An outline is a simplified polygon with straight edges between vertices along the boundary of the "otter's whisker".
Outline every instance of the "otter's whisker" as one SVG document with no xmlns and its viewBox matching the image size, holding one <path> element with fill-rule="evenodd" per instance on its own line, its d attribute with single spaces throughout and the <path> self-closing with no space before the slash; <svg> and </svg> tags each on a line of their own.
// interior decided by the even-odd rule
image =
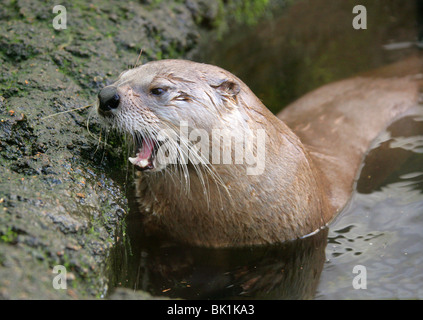
<svg viewBox="0 0 423 320">
<path fill-rule="evenodd" d="M 192 143 L 188 140 L 181 137 L 176 141 L 170 137 L 169 137 L 172 143 L 171 146 L 176 149 L 179 159 L 177 168 L 180 168 L 180 175 L 184 174 L 186 186 L 185 187 L 186 192 L 189 192 L 189 188 L 190 180 L 188 166 L 183 159 L 189 160 L 189 156 L 192 156 L 194 161 L 190 161 L 190 162 L 198 177 L 203 190 L 203 193 L 206 199 L 208 206 L 210 205 L 210 190 L 209 179 L 205 179 L 205 175 L 209 177 L 216 185 L 219 195 L 220 203 L 223 204 L 223 198 L 221 192 L 221 187 L 225 190 L 232 204 L 232 199 L 229 190 L 213 166 L 209 165 L 209 160 L 198 154 L 194 149 Z M 176 126 L 168 123 L 164 123 L 165 127 L 176 132 Z"/>
<path fill-rule="evenodd" d="M 92 106 L 94 104 L 90 104 L 90 105 L 85 106 L 72 109 L 60 112 L 53 114 L 40 118 L 40 120 L 44 120 L 58 115 L 67 113 L 83 109 L 87 108 Z"/>
</svg>

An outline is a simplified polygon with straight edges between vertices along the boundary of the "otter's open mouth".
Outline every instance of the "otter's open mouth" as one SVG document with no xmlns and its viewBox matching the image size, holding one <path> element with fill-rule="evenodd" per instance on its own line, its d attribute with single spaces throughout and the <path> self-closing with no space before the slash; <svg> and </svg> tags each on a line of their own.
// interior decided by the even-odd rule
<svg viewBox="0 0 423 320">
<path fill-rule="evenodd" d="M 138 152 L 134 158 L 129 157 L 129 161 L 138 169 L 142 171 L 148 170 L 152 170 L 156 167 L 154 165 L 154 161 L 158 148 L 158 144 L 154 140 L 146 138 L 147 139 L 142 139 L 141 143 L 137 147 Z"/>
</svg>

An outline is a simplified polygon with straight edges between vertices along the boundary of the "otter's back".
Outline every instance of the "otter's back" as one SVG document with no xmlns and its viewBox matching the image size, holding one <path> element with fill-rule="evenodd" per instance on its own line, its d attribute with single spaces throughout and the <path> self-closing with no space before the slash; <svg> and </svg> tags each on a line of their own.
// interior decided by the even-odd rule
<svg viewBox="0 0 423 320">
<path fill-rule="evenodd" d="M 327 180 L 331 203 L 336 210 L 340 210 L 347 202 L 351 194 L 354 181 L 363 158 L 371 143 L 384 128 L 398 116 L 418 103 L 419 89 L 419 83 L 411 76 L 399 78 L 383 78 L 361 77 L 348 79 L 324 86 L 304 96 L 284 109 L 278 116 L 282 120 L 297 134 L 308 151 L 316 166 L 320 169 Z"/>
</svg>

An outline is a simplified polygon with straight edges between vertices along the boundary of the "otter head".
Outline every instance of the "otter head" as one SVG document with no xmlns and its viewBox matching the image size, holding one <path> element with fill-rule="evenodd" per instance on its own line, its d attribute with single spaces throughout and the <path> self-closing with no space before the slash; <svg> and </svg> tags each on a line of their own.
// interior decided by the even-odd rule
<svg viewBox="0 0 423 320">
<path fill-rule="evenodd" d="M 320 217 L 309 212 L 321 206 L 314 176 L 306 154 L 299 140 L 288 127 L 270 112 L 242 81 L 227 71 L 215 66 L 182 60 L 160 60 L 123 72 L 115 83 L 102 89 L 99 94 L 98 114 L 108 126 L 132 136 L 136 147 L 136 156 L 128 159 L 138 169 L 145 172 L 137 184 L 138 201 L 143 211 L 148 213 L 148 223 L 161 230 L 166 230 L 175 238 L 188 243 L 211 246 L 268 243 L 291 239 L 315 230 L 321 223 Z"/>
<path fill-rule="evenodd" d="M 108 126 L 131 135 L 135 141 L 137 156 L 129 159 L 140 171 L 158 171 L 164 169 L 169 162 L 169 152 L 173 152 L 173 161 L 178 160 L 184 156 L 184 152 L 180 146 L 190 147 L 188 142 L 181 137 L 180 132 L 183 126 L 187 130 L 200 129 L 210 131 L 210 128 L 221 127 L 226 117 L 232 117 L 241 88 L 240 80 L 223 69 L 214 66 L 182 60 L 163 60 L 148 63 L 133 69 L 123 72 L 115 83 L 103 88 L 99 93 L 98 113 Z M 162 160 L 158 159 L 158 151 L 165 142 L 172 142 L 164 150 Z M 228 125 L 234 121 L 227 119 Z M 197 159 L 201 162 L 208 159 Z"/>
</svg>

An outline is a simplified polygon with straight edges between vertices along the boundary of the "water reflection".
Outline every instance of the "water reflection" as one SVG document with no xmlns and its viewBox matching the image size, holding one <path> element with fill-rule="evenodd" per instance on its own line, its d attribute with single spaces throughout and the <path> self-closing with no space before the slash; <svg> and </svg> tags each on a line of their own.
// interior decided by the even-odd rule
<svg viewBox="0 0 423 320">
<path fill-rule="evenodd" d="M 310 299 L 314 297 L 325 259 L 325 249 L 328 229 L 324 229 L 313 236 L 303 239 L 275 246 L 265 246 L 236 249 L 209 249 L 184 246 L 161 240 L 148 238 L 140 239 L 140 230 L 131 230 L 129 236 L 132 242 L 137 241 L 142 244 L 132 248 L 132 255 L 127 256 L 128 260 L 122 265 L 116 266 L 118 270 L 126 270 L 125 274 L 116 273 L 115 286 L 125 286 L 138 290 L 148 291 L 154 295 L 188 299 Z M 127 248 L 120 248 L 128 253 Z"/>
</svg>

